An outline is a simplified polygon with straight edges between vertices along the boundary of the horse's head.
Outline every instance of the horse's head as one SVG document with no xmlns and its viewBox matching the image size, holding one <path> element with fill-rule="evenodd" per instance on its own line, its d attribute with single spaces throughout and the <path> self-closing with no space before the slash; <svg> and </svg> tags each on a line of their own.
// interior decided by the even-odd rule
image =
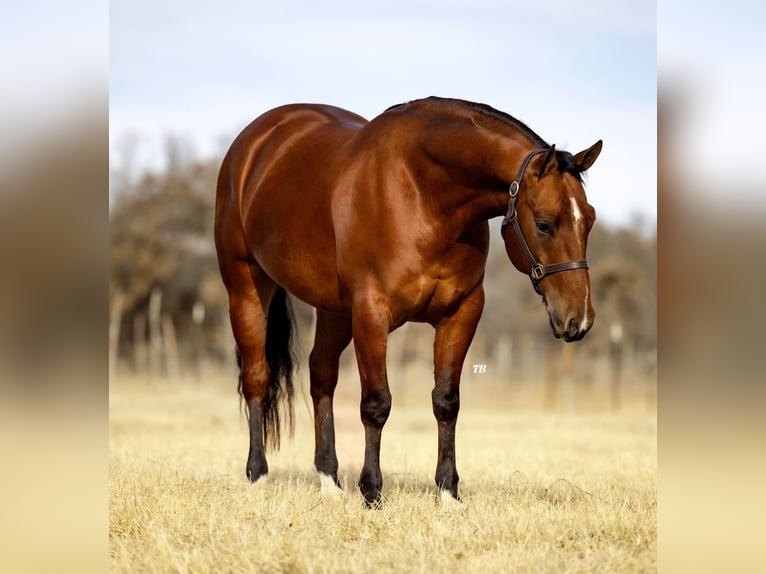
<svg viewBox="0 0 766 574">
<path fill-rule="evenodd" d="M 593 164 L 601 151 L 602 145 L 600 139 L 595 145 L 575 155 L 555 150 L 555 146 L 531 154 L 517 175 L 515 207 L 513 199 L 503 226 L 503 233 L 507 254 L 516 268 L 532 277 L 534 286 L 542 296 L 554 335 L 568 342 L 581 340 L 593 324 L 595 316 L 591 301 L 590 278 L 585 261 L 588 234 L 595 220 L 595 210 L 587 202 L 580 175 Z"/>
</svg>

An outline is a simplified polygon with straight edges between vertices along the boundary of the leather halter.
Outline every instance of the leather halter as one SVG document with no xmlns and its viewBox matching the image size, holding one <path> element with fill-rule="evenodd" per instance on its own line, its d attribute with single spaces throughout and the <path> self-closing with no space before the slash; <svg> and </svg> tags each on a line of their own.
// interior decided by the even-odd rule
<svg viewBox="0 0 766 574">
<path fill-rule="evenodd" d="M 516 204 L 523 176 L 528 165 L 533 157 L 549 149 L 538 149 L 531 152 L 525 157 L 509 190 L 510 198 L 507 212 L 501 224 L 501 234 L 504 240 L 508 224 L 513 227 L 517 240 L 527 260 L 531 267 L 530 276 L 534 289 L 538 294 L 543 295 L 538 284 L 545 276 L 565 271 L 590 268 L 586 260 L 580 260 L 544 265 L 536 260 L 527 243 L 518 222 Z"/>
</svg>

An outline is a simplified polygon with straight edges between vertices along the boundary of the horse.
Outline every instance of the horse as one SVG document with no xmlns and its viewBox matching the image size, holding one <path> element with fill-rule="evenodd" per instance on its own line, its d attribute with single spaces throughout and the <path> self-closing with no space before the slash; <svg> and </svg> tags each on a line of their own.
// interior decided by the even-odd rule
<svg viewBox="0 0 766 574">
<path fill-rule="evenodd" d="M 275 108 L 254 119 L 235 139 L 223 160 L 217 182 L 214 236 L 220 272 L 226 289 L 239 367 L 239 391 L 248 419 L 250 443 L 245 476 L 254 483 L 268 476 L 267 450 L 280 448 L 280 410 L 285 410 L 293 433 L 292 327 L 291 294 L 316 309 L 316 329 L 309 364 L 315 435 L 314 465 L 324 497 L 341 495 L 334 432 L 333 405 L 340 355 L 353 339 L 361 386 L 360 414 L 365 436 L 364 464 L 357 484 L 368 507 L 380 506 L 383 481 L 379 461 L 382 431 L 392 407 L 385 360 L 388 334 L 409 321 L 429 323 L 435 330 L 432 405 L 439 432 L 435 481 L 443 503 L 460 502 L 455 451 L 455 431 L 460 402 L 460 373 L 484 306 L 483 282 L 490 238 L 488 220 L 503 215 L 502 234 L 508 257 L 516 269 L 529 276 L 546 309 L 553 335 L 569 343 L 583 338 L 595 321 L 586 256 L 587 238 L 596 216 L 586 199 L 582 176 L 601 153 L 602 140 L 574 155 L 546 143 L 524 123 L 490 106 L 462 100 L 431 97 L 393 106 L 371 120 L 331 105 L 293 104 Z"/>
</svg>

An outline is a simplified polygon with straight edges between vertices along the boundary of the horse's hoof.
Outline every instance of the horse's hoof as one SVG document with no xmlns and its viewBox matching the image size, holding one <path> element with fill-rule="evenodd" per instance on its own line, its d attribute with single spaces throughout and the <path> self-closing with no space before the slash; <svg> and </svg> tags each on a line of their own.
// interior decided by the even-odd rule
<svg viewBox="0 0 766 574">
<path fill-rule="evenodd" d="M 374 510 L 381 510 L 383 505 L 382 504 L 382 499 L 379 494 L 376 498 L 369 498 L 365 497 L 365 502 L 366 508 Z"/>
<path fill-rule="evenodd" d="M 318 472 L 320 481 L 320 497 L 328 499 L 338 499 L 343 498 L 344 492 L 335 478 L 322 472 Z"/>
<path fill-rule="evenodd" d="M 268 482 L 269 478 L 268 473 L 260 474 L 254 481 L 252 474 L 248 473 L 248 479 L 253 487 L 259 486 L 259 487 L 264 485 Z"/>
<path fill-rule="evenodd" d="M 440 506 L 443 511 L 461 511 L 467 509 L 468 505 L 458 498 L 455 498 L 449 490 L 440 490 Z"/>
<path fill-rule="evenodd" d="M 381 494 L 379 490 L 374 490 L 366 491 L 362 490 L 362 494 L 364 498 L 366 507 L 369 509 L 382 509 L 382 499 Z"/>
</svg>

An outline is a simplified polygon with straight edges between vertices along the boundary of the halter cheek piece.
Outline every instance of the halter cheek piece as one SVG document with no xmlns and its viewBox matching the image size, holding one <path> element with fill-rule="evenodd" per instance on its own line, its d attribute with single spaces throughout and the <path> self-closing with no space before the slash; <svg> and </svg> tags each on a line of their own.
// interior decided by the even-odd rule
<svg viewBox="0 0 766 574">
<path fill-rule="evenodd" d="M 531 268 L 530 277 L 534 288 L 537 293 L 543 295 L 538 284 L 545 276 L 565 271 L 589 268 L 587 261 L 581 260 L 544 265 L 537 261 L 531 251 L 525 239 L 519 224 L 516 209 L 516 204 L 523 176 L 528 165 L 533 157 L 549 150 L 545 149 L 538 149 L 531 152 L 525 157 L 509 190 L 510 198 L 507 212 L 501 224 L 501 233 L 504 241 L 508 224 L 513 227 L 518 242 Z"/>
</svg>

